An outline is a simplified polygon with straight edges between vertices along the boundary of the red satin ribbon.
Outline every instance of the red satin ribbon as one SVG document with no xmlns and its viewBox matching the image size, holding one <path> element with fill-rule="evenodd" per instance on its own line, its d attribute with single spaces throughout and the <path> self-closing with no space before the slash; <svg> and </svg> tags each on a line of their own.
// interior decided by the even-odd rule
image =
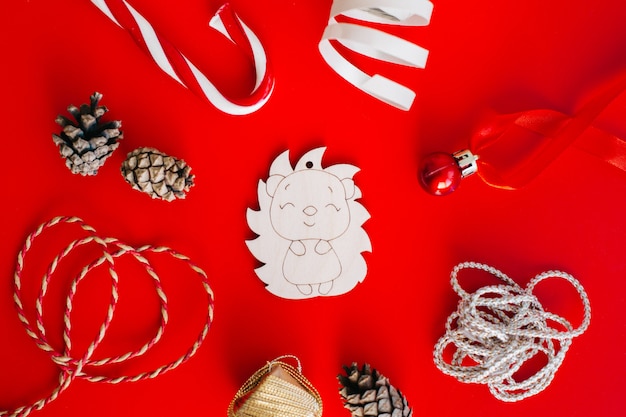
<svg viewBox="0 0 626 417">
<path fill-rule="evenodd" d="M 495 187 L 507 189 L 518 189 L 532 180 L 568 147 L 572 145 L 597 157 L 626 173 L 626 136 L 621 137 L 597 125 L 598 119 L 617 102 L 626 103 L 626 75 L 594 95 L 591 100 L 572 116 L 551 109 L 540 109 L 496 116 L 478 130 L 470 140 L 470 150 L 478 156 L 478 173 L 485 182 Z"/>
</svg>

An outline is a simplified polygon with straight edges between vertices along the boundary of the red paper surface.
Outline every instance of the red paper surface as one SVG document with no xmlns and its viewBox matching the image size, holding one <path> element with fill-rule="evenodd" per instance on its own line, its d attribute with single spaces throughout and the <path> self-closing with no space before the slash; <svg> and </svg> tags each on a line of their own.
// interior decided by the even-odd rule
<svg viewBox="0 0 626 417">
<path fill-rule="evenodd" d="M 626 174 L 578 149 L 570 148 L 526 188 L 515 192 L 488 187 L 476 176 L 465 180 L 453 196 L 431 197 L 419 187 L 415 172 L 422 157 L 432 151 L 455 151 L 466 147 L 477 122 L 487 113 L 550 108 L 570 114 L 606 79 L 626 70 L 626 8 L 620 0 L 577 1 L 473 2 L 436 1 L 430 26 L 392 31 L 431 50 L 426 70 L 410 70 L 360 59 L 367 71 L 377 70 L 417 90 L 418 96 L 412 111 L 402 112 L 361 93 L 330 70 L 316 51 L 332 1 L 231 1 L 234 8 L 264 44 L 277 80 L 273 97 L 259 112 L 241 117 L 222 114 L 162 73 L 131 39 L 87 0 L 5 0 L 0 15 L 0 40 L 3 54 L 2 107 L 4 122 L 0 277 L 0 410 L 10 409 L 46 397 L 56 382 L 56 371 L 46 354 L 38 350 L 20 326 L 12 300 L 12 273 L 24 238 L 39 224 L 57 215 L 78 215 L 102 233 L 135 244 L 167 245 L 187 255 L 207 271 L 215 294 L 215 320 L 204 345 L 187 364 L 153 380 L 115 385 L 76 381 L 55 401 L 33 416 L 221 416 L 240 385 L 268 360 L 286 353 L 300 356 L 304 373 L 323 396 L 325 416 L 345 416 L 335 378 L 344 363 L 369 361 L 405 393 L 418 416 L 544 416 L 617 416 L 626 413 L 623 396 L 626 346 L 624 312 L 626 266 L 623 241 L 625 224 Z M 523 285 L 536 273 L 557 268 L 577 276 L 589 294 L 593 311 L 590 329 L 575 340 L 552 384 L 544 392 L 516 404 L 495 401 L 485 386 L 465 385 L 443 374 L 433 365 L 432 350 L 458 300 L 449 285 L 449 270 L 465 259 L 484 262 L 501 269 Z M 355 178 L 372 219 L 365 223 L 374 251 L 365 255 L 369 270 L 364 282 L 344 296 L 298 301 L 280 299 L 267 292 L 253 271 L 258 264 L 244 243 L 255 237 L 245 222 L 246 208 L 257 208 L 256 186 L 277 154 L 289 148 L 294 161 L 307 150 L 326 145 L 325 164 L 350 163 L 362 168 Z M 221 3 L 210 0 L 149 1 L 134 0 L 130 3 L 225 91 L 244 96 L 254 79 L 243 55 L 206 25 Z M 53 120 L 70 104 L 86 103 L 93 91 L 103 92 L 109 118 L 123 120 L 124 140 L 96 177 L 75 176 L 66 168 L 50 136 L 59 129 Z M 181 355 L 200 329 L 206 307 L 199 281 L 183 264 L 153 256 L 171 302 L 171 323 L 162 344 L 143 360 L 107 369 L 111 376 L 151 369 Z M 133 350 L 150 338 L 158 323 L 158 301 L 144 272 L 129 258 L 120 261 L 120 306 L 109 336 L 96 357 Z M 188 161 L 196 175 L 196 185 L 186 199 L 166 204 L 129 188 L 118 171 L 126 154 L 139 146 L 151 146 Z M 111 282 L 101 270 L 80 289 L 74 320 L 76 350 L 86 346 L 103 318 Z M 24 294 L 33 303 L 45 264 L 76 235 L 75 228 L 36 241 Z M 64 290 L 71 269 L 98 252 L 93 248 L 61 268 L 44 307 L 51 340 L 59 344 Z M 574 293 L 558 286 L 541 293 L 544 306 L 577 322 L 583 312 Z"/>
</svg>

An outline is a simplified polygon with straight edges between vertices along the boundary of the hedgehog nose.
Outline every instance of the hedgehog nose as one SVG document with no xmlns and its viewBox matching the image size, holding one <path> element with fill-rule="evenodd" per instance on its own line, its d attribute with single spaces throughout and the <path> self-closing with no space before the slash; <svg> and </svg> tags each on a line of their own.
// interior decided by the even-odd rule
<svg viewBox="0 0 626 417">
<path fill-rule="evenodd" d="M 305 207 L 303 210 L 304 214 L 305 214 L 308 216 L 312 216 L 316 214 L 317 213 L 317 209 L 313 206 L 310 205 L 310 206 Z"/>
</svg>

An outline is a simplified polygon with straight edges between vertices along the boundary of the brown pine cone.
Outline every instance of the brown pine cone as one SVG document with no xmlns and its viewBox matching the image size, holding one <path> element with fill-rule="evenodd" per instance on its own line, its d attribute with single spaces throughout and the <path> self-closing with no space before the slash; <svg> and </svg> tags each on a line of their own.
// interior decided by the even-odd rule
<svg viewBox="0 0 626 417">
<path fill-rule="evenodd" d="M 104 106 L 99 105 L 102 95 L 96 91 L 90 98 L 90 105 L 82 104 L 79 108 L 73 105 L 68 106 L 67 110 L 75 120 L 71 120 L 59 114 L 55 121 L 63 128 L 59 135 L 53 133 L 53 140 L 58 147 L 61 156 L 65 158 L 67 167 L 75 174 L 88 175 L 96 175 L 99 169 L 105 161 L 119 145 L 118 141 L 123 138 L 123 134 L 120 130 L 121 121 L 102 122 L 101 118 L 109 110 Z"/>
<path fill-rule="evenodd" d="M 155 198 L 171 201 L 177 198 L 184 199 L 188 190 L 194 185 L 194 175 L 190 173 L 191 167 L 187 165 L 185 161 L 170 156 L 153 148 L 143 147 L 135 150 L 128 154 L 127 158 L 123 163 L 121 169 L 122 174 L 128 183 L 135 189 L 146 193 Z"/>
<path fill-rule="evenodd" d="M 411 417 L 413 413 L 402 393 L 389 383 L 388 379 L 366 364 L 359 368 L 356 362 L 349 366 L 343 366 L 347 375 L 338 375 L 338 379 L 341 385 L 340 394 L 344 401 L 345 408 L 349 409 L 353 417 Z"/>
</svg>

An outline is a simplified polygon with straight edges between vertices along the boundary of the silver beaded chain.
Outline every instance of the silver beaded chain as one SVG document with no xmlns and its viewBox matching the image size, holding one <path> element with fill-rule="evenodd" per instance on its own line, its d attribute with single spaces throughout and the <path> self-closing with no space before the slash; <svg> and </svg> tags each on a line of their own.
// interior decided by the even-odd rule
<svg viewBox="0 0 626 417">
<path fill-rule="evenodd" d="M 474 262 L 463 262 L 454 267 L 451 273 L 451 285 L 460 298 L 457 310 L 447 320 L 445 333 L 436 344 L 434 351 L 434 362 L 442 372 L 466 383 L 486 384 L 494 396 L 502 401 L 515 402 L 539 393 L 549 385 L 562 362 L 573 338 L 582 334 L 588 328 L 591 317 L 591 309 L 588 297 L 581 284 L 571 275 L 561 271 L 548 271 L 535 276 L 524 289 L 504 273 L 488 265 Z M 578 292 L 584 308 L 584 316 L 581 324 L 576 329 L 565 319 L 555 314 L 545 311 L 533 291 L 538 283 L 551 278 L 560 278 L 569 282 Z M 503 284 L 482 287 L 475 292 L 469 293 L 460 286 L 457 275 L 464 269 L 475 269 L 487 272 L 497 277 Z M 546 364 L 529 377 L 518 380 L 516 375 L 525 363 L 539 355 L 543 355 L 547 360 Z"/>
</svg>

